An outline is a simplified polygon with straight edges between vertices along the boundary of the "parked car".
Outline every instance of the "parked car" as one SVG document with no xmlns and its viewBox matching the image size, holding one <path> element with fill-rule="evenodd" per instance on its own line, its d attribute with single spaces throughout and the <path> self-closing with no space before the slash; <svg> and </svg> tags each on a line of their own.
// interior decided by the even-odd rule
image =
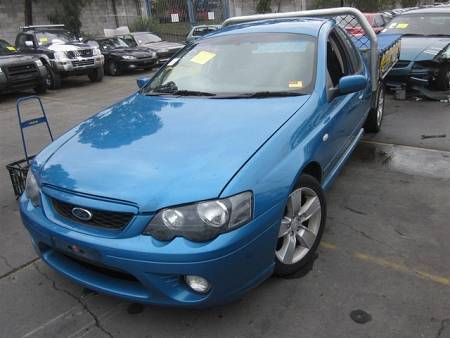
<svg viewBox="0 0 450 338">
<path fill-rule="evenodd" d="M 85 41 L 90 46 L 100 49 L 104 57 L 104 66 L 107 73 L 114 76 L 119 75 L 124 71 L 138 69 L 152 69 L 157 61 L 157 54 L 145 48 L 135 47 L 130 47 L 124 40 L 119 37 L 107 37 L 105 38 L 98 38 Z"/>
<path fill-rule="evenodd" d="M 47 89 L 47 70 L 39 58 L 22 54 L 16 51 L 16 48 L 4 40 L 0 40 L 0 93 L 8 92 L 17 90 L 28 89 L 34 89 L 39 94 L 45 93 Z"/>
<path fill-rule="evenodd" d="M 50 75 L 50 89 L 57 89 L 61 87 L 61 81 L 63 77 L 74 76 L 87 75 L 92 82 L 97 82 L 102 81 L 104 72 L 103 67 L 104 60 L 103 56 L 98 48 L 93 48 L 79 41 L 74 35 L 64 28 L 64 25 L 39 25 L 31 26 L 21 27 L 21 32 L 17 35 L 15 43 L 17 49 L 24 53 L 37 56 L 47 68 Z"/>
<path fill-rule="evenodd" d="M 32 243 L 43 260 L 57 271 L 88 288 L 135 301 L 163 305 L 191 307 L 209 306 L 233 300 L 275 273 L 286 276 L 297 271 L 313 259 L 325 226 L 326 206 L 324 191 L 330 185 L 363 135 L 363 126 L 370 131 L 380 130 L 384 106 L 383 86 L 372 87 L 374 81 L 360 53 L 346 32 L 330 19 L 279 18 L 242 24 L 235 23 L 200 40 L 190 48 L 185 48 L 152 78 L 138 80 L 139 91 L 78 125 L 46 148 L 33 161 L 27 178 L 26 191 L 20 198 L 21 217 L 32 238 Z"/>
<path fill-rule="evenodd" d="M 356 19 L 356 18 L 348 16 L 340 16 L 337 20 L 340 25 L 345 28 L 348 33 L 353 36 L 359 36 L 366 35 L 364 31 Z M 389 21 L 383 13 L 364 13 L 365 16 L 375 32 L 377 34 L 383 30 Z"/>
<path fill-rule="evenodd" d="M 127 45 L 134 47 L 144 47 L 149 49 L 157 53 L 158 60 L 158 64 L 163 64 L 168 60 L 177 52 L 185 46 L 179 43 L 164 41 L 158 36 L 152 33 L 146 32 L 134 32 L 132 33 L 119 36 L 129 44 Z"/>
<path fill-rule="evenodd" d="M 220 28 L 222 26 L 220 25 L 197 25 L 199 26 L 194 26 L 187 35 L 186 39 L 186 43 L 189 43 L 200 37 L 210 33 Z"/>
<path fill-rule="evenodd" d="M 440 90 L 450 90 L 450 7 L 435 7 L 433 8 L 425 8 L 408 11 L 394 18 L 382 34 L 402 34 L 400 61 L 394 67 L 387 77 L 388 85 L 394 87 L 401 85 L 408 85 L 433 86 Z"/>
</svg>

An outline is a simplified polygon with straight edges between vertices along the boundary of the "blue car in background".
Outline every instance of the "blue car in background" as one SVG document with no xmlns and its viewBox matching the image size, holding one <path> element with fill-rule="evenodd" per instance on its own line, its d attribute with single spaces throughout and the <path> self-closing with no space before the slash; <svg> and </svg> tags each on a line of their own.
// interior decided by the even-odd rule
<svg viewBox="0 0 450 338">
<path fill-rule="evenodd" d="M 139 91 L 78 125 L 44 149 L 34 160 L 27 178 L 26 190 L 20 201 L 21 217 L 31 236 L 34 247 L 47 264 L 72 280 L 90 289 L 139 302 L 182 307 L 203 307 L 232 301 L 273 274 L 286 275 L 294 273 L 312 260 L 324 230 L 327 212 L 324 189 L 328 188 L 363 135 L 363 129 L 376 132 L 380 129 L 383 113 L 384 93 L 378 95 L 376 105 L 372 108 L 372 84 L 366 64 L 347 33 L 331 19 L 294 18 L 264 20 L 227 26 L 185 47 L 150 79 L 138 81 Z"/>
<path fill-rule="evenodd" d="M 380 34 L 402 34 L 400 59 L 388 75 L 387 80 L 387 85 L 392 87 L 402 84 L 409 86 L 413 85 L 426 86 L 432 86 L 440 90 L 450 90 L 450 6 L 441 6 L 437 7 L 423 8 L 408 11 L 394 18 L 384 31 Z"/>
</svg>

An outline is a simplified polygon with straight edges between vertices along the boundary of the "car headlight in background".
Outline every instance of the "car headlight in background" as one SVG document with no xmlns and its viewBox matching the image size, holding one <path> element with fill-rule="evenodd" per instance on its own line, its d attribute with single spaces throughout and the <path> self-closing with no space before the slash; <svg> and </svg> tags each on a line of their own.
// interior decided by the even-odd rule
<svg viewBox="0 0 450 338">
<path fill-rule="evenodd" d="M 129 55 L 125 55 L 121 57 L 126 60 L 133 60 L 137 58 L 134 56 Z"/>
<path fill-rule="evenodd" d="M 36 66 L 41 67 L 43 66 L 43 64 L 41 60 L 35 60 L 35 62 Z"/>
<path fill-rule="evenodd" d="M 40 191 L 39 186 L 36 179 L 30 168 L 28 172 L 26 180 L 25 193 L 26 196 L 31 202 L 34 207 L 39 207 L 40 205 L 40 200 L 39 193 Z"/>
<path fill-rule="evenodd" d="M 248 222 L 252 219 L 252 215 L 253 197 L 251 192 L 244 192 L 227 198 L 226 198 L 195 203 L 183 206 L 163 209 L 158 212 L 144 231 L 144 234 L 150 235 L 159 240 L 166 241 L 170 240 L 177 236 L 181 236 L 194 241 L 208 241 L 220 234 L 237 228 Z"/>
</svg>

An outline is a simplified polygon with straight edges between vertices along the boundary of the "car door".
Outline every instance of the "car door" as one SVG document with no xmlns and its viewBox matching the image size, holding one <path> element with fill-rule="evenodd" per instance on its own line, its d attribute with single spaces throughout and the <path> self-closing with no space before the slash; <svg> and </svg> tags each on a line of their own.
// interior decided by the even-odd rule
<svg viewBox="0 0 450 338">
<path fill-rule="evenodd" d="M 33 35 L 24 33 L 22 33 L 17 36 L 15 44 L 16 44 L 16 48 L 25 53 L 35 53 L 35 50 L 36 46 L 33 37 Z"/>
<path fill-rule="evenodd" d="M 325 163 L 324 174 L 326 175 L 334 168 L 356 136 L 361 127 L 361 122 L 364 117 L 363 101 L 367 99 L 363 91 L 341 95 L 338 92 L 339 81 L 342 77 L 354 74 L 365 73 L 365 69 L 362 64 L 361 59 L 359 65 L 354 63 L 355 54 L 358 53 L 350 40 L 344 40 L 348 36 L 340 28 L 336 27 L 329 35 L 327 43 L 327 84 L 325 89 L 327 98 L 327 102 L 322 109 L 324 112 L 323 124 L 324 123 L 322 142 L 319 156 L 322 162 Z"/>
</svg>

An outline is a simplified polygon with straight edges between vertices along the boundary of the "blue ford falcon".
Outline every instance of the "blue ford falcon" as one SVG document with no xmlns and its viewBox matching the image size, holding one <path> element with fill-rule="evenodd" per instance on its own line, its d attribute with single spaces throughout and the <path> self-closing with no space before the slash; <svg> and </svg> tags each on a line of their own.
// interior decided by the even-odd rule
<svg viewBox="0 0 450 338">
<path fill-rule="evenodd" d="M 26 190 L 20 201 L 21 216 L 37 252 L 48 265 L 72 280 L 90 289 L 138 302 L 175 306 L 198 307 L 215 305 L 235 299 L 273 274 L 286 275 L 296 272 L 312 259 L 325 227 L 326 204 L 323 190 L 329 186 L 363 134 L 363 126 L 370 131 L 379 131 L 383 114 L 384 91 L 379 92 L 374 107 L 371 81 L 367 66 L 350 38 L 333 20 L 308 18 L 265 20 L 228 26 L 184 48 L 150 79 L 138 81 L 139 91 L 78 125 L 44 149 L 34 160 L 27 178 Z"/>
</svg>

